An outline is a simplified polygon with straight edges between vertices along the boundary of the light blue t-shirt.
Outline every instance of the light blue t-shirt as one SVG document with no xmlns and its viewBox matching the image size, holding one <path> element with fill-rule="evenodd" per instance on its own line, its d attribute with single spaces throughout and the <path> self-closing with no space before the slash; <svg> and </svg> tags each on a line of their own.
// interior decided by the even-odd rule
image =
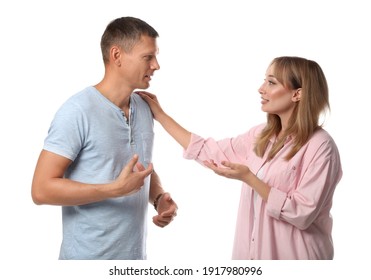
<svg viewBox="0 0 371 280">
<path fill-rule="evenodd" d="M 44 144 L 44 149 L 68 158 L 73 161 L 66 172 L 64 177 L 84 183 L 108 183 L 114 181 L 134 154 L 138 154 L 140 162 L 146 167 L 152 160 L 152 152 L 154 135 L 153 130 L 153 118 L 149 106 L 136 94 L 132 94 L 130 101 L 130 118 L 125 117 L 122 110 L 111 102 L 93 87 L 88 87 L 70 98 L 63 104 L 54 117 Z M 149 192 L 149 177 L 147 177 L 143 188 L 135 194 L 80 206 L 62 206 L 63 235 L 59 259 L 146 259 L 147 216 Z"/>
</svg>

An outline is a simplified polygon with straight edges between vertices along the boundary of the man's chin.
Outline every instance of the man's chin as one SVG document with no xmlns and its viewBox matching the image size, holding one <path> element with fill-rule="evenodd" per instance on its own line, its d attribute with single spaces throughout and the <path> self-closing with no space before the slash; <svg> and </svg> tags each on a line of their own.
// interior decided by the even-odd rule
<svg viewBox="0 0 371 280">
<path fill-rule="evenodd" d="M 149 88 L 150 84 L 149 83 L 146 85 L 142 85 L 142 86 L 137 88 L 137 90 L 145 90 Z"/>
</svg>

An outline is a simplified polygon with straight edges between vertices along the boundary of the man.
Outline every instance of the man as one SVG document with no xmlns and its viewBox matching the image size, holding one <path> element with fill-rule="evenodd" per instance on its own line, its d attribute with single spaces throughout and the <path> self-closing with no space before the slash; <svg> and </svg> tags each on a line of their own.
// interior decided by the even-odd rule
<svg viewBox="0 0 371 280">
<path fill-rule="evenodd" d="M 32 185 L 32 198 L 36 204 L 62 205 L 63 238 L 59 259 L 146 259 L 146 243 L 148 202 L 152 202 L 159 214 L 152 219 L 154 223 L 161 227 L 168 225 L 176 214 L 177 206 L 168 193 L 164 193 L 158 176 L 152 167 L 153 125 L 153 117 L 148 105 L 136 94 L 132 94 L 135 89 L 148 89 L 152 75 L 160 68 L 156 57 L 158 50 L 156 41 L 158 32 L 142 20 L 130 17 L 123 17 L 112 21 L 107 27 L 101 39 L 101 46 L 105 70 L 105 74 L 101 82 L 94 86 L 90 86 L 68 99 L 57 112 L 51 125 L 35 169 Z"/>
</svg>

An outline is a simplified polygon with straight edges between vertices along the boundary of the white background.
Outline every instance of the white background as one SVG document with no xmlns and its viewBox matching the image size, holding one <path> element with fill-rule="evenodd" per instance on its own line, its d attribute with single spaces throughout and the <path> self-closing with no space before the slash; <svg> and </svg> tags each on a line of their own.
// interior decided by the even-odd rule
<svg viewBox="0 0 371 280">
<path fill-rule="evenodd" d="M 37 206 L 32 203 L 30 189 L 34 168 L 50 123 L 57 109 L 68 97 L 86 87 L 98 83 L 104 74 L 99 44 L 101 35 L 111 19 L 123 16 L 135 16 L 147 21 L 160 33 L 158 61 L 162 69 L 155 73 L 149 91 L 157 94 L 164 109 L 186 128 L 205 137 L 212 136 L 218 139 L 235 136 L 265 120 L 265 114 L 260 111 L 258 88 L 263 81 L 266 68 L 274 57 L 284 55 L 302 56 L 317 61 L 322 67 L 327 77 L 330 90 L 331 113 L 326 116 L 325 127 L 335 139 L 341 153 L 344 175 L 335 193 L 332 212 L 334 219 L 333 237 L 335 248 L 335 260 L 321 273 L 310 267 L 307 271 L 298 271 L 303 278 L 325 275 L 353 275 L 367 270 L 370 248 L 370 220 L 369 216 L 370 186 L 369 174 L 370 84 L 370 19 L 366 1 L 273 1 L 194 1 L 113 1 L 33 1 L 19 0 L 0 3 L 1 146 L 2 165 L 1 170 L 1 267 L 0 274 L 7 272 L 9 279 L 38 275 L 43 279 L 52 273 L 54 278 L 69 275 L 71 267 L 66 268 L 57 261 L 61 237 L 61 208 L 53 206 Z M 182 150 L 156 122 L 155 133 L 154 164 L 166 190 L 170 192 L 179 206 L 178 217 L 171 225 L 163 229 L 155 227 L 150 220 L 155 210 L 149 210 L 148 260 L 145 265 L 171 263 L 175 265 L 197 264 L 202 265 L 230 264 L 236 215 L 239 199 L 240 183 L 217 176 L 195 163 L 182 158 Z M 107 275 L 106 268 L 81 262 L 85 274 L 102 280 Z M 283 268 L 276 263 L 264 265 L 287 276 L 298 264 L 309 267 L 301 262 L 282 262 Z"/>
</svg>

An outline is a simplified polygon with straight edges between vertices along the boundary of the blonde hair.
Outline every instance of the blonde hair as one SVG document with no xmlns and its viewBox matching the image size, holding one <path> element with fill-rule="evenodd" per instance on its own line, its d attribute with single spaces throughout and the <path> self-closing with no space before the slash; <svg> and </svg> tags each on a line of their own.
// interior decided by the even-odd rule
<svg viewBox="0 0 371 280">
<path fill-rule="evenodd" d="M 288 160 L 291 159 L 309 139 L 320 126 L 319 121 L 320 116 L 326 109 L 330 109 L 327 82 L 324 74 L 320 66 L 314 61 L 299 57 L 278 57 L 272 60 L 270 66 L 274 65 L 274 75 L 279 82 L 286 88 L 290 90 L 301 89 L 301 97 L 299 102 L 296 102 L 296 106 L 289 120 L 287 128 L 281 138 L 274 144 L 268 155 L 268 160 L 271 160 L 279 151 L 283 146 L 288 136 L 293 137 L 293 146 L 291 150 L 284 159 Z M 267 113 L 267 124 L 257 139 L 254 151 L 258 156 L 263 157 L 271 138 L 278 135 L 282 128 L 280 119 L 278 115 Z"/>
</svg>

